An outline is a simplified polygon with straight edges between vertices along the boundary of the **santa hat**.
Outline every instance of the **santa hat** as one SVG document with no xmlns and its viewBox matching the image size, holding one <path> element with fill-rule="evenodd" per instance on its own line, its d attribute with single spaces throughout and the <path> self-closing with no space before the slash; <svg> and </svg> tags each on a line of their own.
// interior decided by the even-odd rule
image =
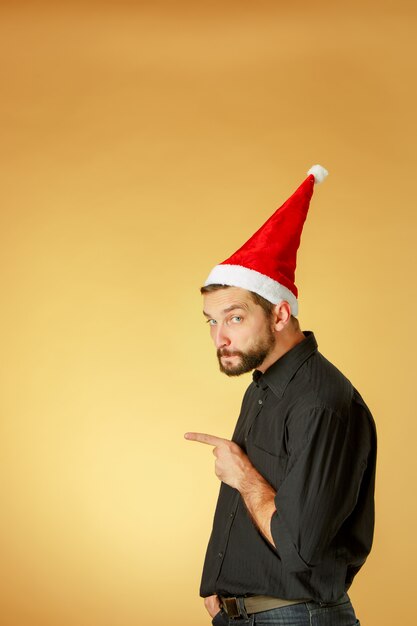
<svg viewBox="0 0 417 626">
<path fill-rule="evenodd" d="M 298 291 L 295 282 L 296 257 L 303 227 L 307 214 L 315 183 L 321 183 L 329 173 L 321 165 L 315 165 L 307 172 L 308 176 L 293 194 L 265 223 L 246 243 L 227 259 L 213 268 L 204 284 L 205 286 L 216 284 L 239 287 L 256 293 L 272 303 L 277 304 L 284 300 L 290 304 L 292 315 L 298 315 Z"/>
</svg>

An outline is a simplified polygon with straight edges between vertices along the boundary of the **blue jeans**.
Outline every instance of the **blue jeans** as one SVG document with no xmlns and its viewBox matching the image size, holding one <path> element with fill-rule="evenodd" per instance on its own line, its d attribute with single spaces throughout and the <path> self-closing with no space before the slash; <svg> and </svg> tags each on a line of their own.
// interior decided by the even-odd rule
<svg viewBox="0 0 417 626">
<path fill-rule="evenodd" d="M 357 619 L 350 601 L 348 597 L 344 596 L 338 603 L 322 604 L 314 602 L 307 602 L 283 607 L 253 614 L 245 618 L 232 619 L 227 617 L 226 613 L 220 612 L 214 617 L 212 622 L 213 626 L 360 626 L 360 622 Z"/>
</svg>

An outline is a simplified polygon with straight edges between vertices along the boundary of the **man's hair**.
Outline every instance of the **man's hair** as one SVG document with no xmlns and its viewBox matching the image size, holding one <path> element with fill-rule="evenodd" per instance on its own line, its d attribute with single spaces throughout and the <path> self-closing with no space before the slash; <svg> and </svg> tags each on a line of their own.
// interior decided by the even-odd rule
<svg viewBox="0 0 417 626">
<path fill-rule="evenodd" d="M 249 290 L 247 290 L 251 296 L 253 301 L 257 304 L 261 306 L 265 313 L 268 318 L 272 315 L 275 305 L 258 294 Z M 213 284 L 209 284 L 211 285 L 204 286 L 200 288 L 200 293 L 203 294 L 208 293 L 222 289 L 226 289 L 230 287 L 229 285 Z M 299 329 L 299 324 L 298 320 L 295 316 L 291 315 L 291 321 L 295 327 L 295 328 Z"/>
</svg>

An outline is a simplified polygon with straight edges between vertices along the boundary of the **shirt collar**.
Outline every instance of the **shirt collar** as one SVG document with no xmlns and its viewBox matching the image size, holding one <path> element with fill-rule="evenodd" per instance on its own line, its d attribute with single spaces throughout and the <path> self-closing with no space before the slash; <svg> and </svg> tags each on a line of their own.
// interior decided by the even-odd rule
<svg viewBox="0 0 417 626">
<path fill-rule="evenodd" d="M 304 331 L 305 339 L 298 343 L 270 366 L 263 375 L 258 369 L 253 372 L 253 380 L 255 384 L 263 389 L 270 388 L 281 399 L 288 384 L 302 364 L 319 348 L 316 340 L 312 331 Z"/>
</svg>

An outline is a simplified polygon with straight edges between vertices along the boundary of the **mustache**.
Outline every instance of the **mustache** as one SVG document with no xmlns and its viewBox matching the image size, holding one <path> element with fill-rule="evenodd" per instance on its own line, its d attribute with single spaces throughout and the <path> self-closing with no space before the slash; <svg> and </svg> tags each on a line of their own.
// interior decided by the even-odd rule
<svg viewBox="0 0 417 626">
<path fill-rule="evenodd" d="M 225 349 L 218 349 L 217 352 L 217 357 L 219 358 L 223 356 L 227 357 L 236 356 L 242 356 L 242 352 L 238 351 L 231 351 L 227 349 L 223 348 Z"/>
</svg>

